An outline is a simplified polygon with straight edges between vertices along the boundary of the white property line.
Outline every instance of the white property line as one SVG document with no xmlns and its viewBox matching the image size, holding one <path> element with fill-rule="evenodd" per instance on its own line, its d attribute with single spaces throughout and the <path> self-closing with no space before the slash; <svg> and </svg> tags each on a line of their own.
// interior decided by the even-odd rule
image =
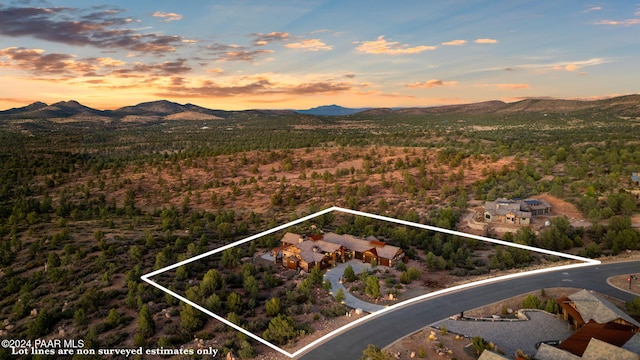
<svg viewBox="0 0 640 360">
<path fill-rule="evenodd" d="M 330 338 L 344 331 L 372 318 L 410 304 L 447 293 L 485 284 L 507 280 L 528 275 L 600 264 L 600 261 L 540 248 L 490 238 L 422 224 L 363 212 L 334 206 L 246 238 L 149 273 L 141 276 L 142 280 L 170 295 L 178 299 L 275 350 L 291 358 L 297 357 Z M 151 277 L 234 247 L 298 224 L 333 211 L 336 211 L 419 228 L 478 240 L 532 251 L 574 260 L 582 261 L 582 263 L 534 270 L 486 279 L 449 288 L 416 297 L 384 308 L 369 315 L 356 320 L 342 327 L 332 331 L 324 336 L 291 353 L 275 345 L 218 315 L 169 289 L 151 280 Z"/>
</svg>

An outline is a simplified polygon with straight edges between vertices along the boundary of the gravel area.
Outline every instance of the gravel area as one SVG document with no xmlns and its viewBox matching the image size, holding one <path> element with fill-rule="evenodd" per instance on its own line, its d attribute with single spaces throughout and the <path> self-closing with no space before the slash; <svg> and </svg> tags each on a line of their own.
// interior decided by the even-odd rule
<svg viewBox="0 0 640 360">
<path fill-rule="evenodd" d="M 443 325 L 451 332 L 471 337 L 479 336 L 490 342 L 493 342 L 506 356 L 511 357 L 519 349 L 532 356 L 537 350 L 535 346 L 537 342 L 553 340 L 563 340 L 570 336 L 573 332 L 568 326 L 566 321 L 562 320 L 555 316 L 546 312 L 531 310 L 533 311 L 525 310 L 526 315 L 529 317 L 529 321 L 490 321 L 456 320 L 448 319 L 433 325 L 439 328 Z"/>
</svg>

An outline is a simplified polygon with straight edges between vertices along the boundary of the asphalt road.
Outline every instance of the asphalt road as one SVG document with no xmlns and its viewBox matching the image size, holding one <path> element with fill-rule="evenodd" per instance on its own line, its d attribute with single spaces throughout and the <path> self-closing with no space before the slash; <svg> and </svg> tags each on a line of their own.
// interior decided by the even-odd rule
<svg viewBox="0 0 640 360">
<path fill-rule="evenodd" d="M 560 287 L 571 287 L 589 289 L 627 301 L 634 299 L 635 295 L 614 288 L 606 283 L 606 279 L 614 275 L 633 273 L 640 273 L 640 261 L 603 264 L 595 266 L 558 271 L 536 275 L 528 275 L 523 277 L 466 289 L 454 293 L 446 294 L 388 312 L 378 316 L 327 341 L 299 357 L 300 360 L 351 359 L 360 359 L 363 349 L 372 344 L 382 348 L 402 337 L 410 334 L 451 315 L 525 293 L 545 288 Z"/>
</svg>

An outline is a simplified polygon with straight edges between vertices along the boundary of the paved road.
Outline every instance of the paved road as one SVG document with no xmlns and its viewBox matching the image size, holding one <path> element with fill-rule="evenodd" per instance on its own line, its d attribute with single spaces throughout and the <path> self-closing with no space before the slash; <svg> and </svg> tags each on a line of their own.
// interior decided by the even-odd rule
<svg viewBox="0 0 640 360">
<path fill-rule="evenodd" d="M 606 282 L 607 278 L 617 274 L 640 273 L 640 260 L 631 262 L 614 263 L 568 270 L 563 270 L 537 275 L 529 275 L 524 277 L 467 289 L 437 297 L 375 316 L 370 320 L 329 340 L 303 355 L 299 359 L 310 360 L 339 359 L 360 359 L 363 350 L 370 343 L 382 348 L 402 337 L 454 314 L 525 293 L 551 287 L 572 287 L 589 289 L 627 301 L 633 300 L 634 295 L 609 286 Z"/>
</svg>

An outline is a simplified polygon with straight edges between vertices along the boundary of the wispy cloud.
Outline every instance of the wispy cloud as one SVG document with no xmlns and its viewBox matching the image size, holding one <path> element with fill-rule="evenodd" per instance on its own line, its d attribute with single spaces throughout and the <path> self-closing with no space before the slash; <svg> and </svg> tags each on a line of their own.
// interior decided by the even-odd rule
<svg viewBox="0 0 640 360">
<path fill-rule="evenodd" d="M 501 90 L 511 90 L 526 89 L 530 88 L 530 85 L 525 83 L 499 83 L 495 84 L 478 84 L 477 86 L 481 87 L 485 87 L 494 88 Z"/>
<path fill-rule="evenodd" d="M 625 26 L 629 26 L 636 25 L 640 24 L 640 19 L 636 18 L 631 18 L 633 19 L 617 20 L 601 20 L 594 23 L 597 25 L 612 25 L 617 26 L 615 25 Z"/>
<path fill-rule="evenodd" d="M 585 67 L 599 65 L 613 61 L 614 60 L 602 58 L 593 58 L 587 60 L 567 62 L 560 62 L 553 64 L 551 64 L 546 67 L 541 67 L 540 70 L 546 70 L 550 69 L 553 70 L 561 70 L 571 72 L 575 72 Z M 585 73 L 580 73 L 583 75 Z"/>
<path fill-rule="evenodd" d="M 183 16 L 179 14 L 175 13 L 155 12 L 151 14 L 151 16 L 161 18 L 163 22 L 167 22 L 176 21 L 183 19 Z"/>
<path fill-rule="evenodd" d="M 144 53 L 154 53 L 173 52 L 182 44 L 182 38 L 178 36 L 166 35 L 151 33 L 141 33 L 127 27 L 136 20 L 120 16 L 121 10 L 111 9 L 89 12 L 68 8 L 10 7 L 0 7 L 0 34 L 9 37 L 17 37 L 30 36 L 38 39 L 75 46 L 91 46 L 103 49 L 122 49 Z"/>
<path fill-rule="evenodd" d="M 262 55 L 274 53 L 274 50 L 263 49 L 258 50 L 253 50 L 231 51 L 225 52 L 216 57 L 215 60 L 222 61 L 244 61 L 248 62 L 256 60 L 260 56 Z"/>
<path fill-rule="evenodd" d="M 357 51 L 372 54 L 389 54 L 393 55 L 408 54 L 415 54 L 431 50 L 435 50 L 438 46 L 429 46 L 423 45 L 415 46 L 411 46 L 407 44 L 401 44 L 398 42 L 390 42 L 385 39 L 384 36 L 379 36 L 377 40 L 360 42 L 356 49 Z"/>
<path fill-rule="evenodd" d="M 560 71 L 558 70 L 574 72 L 582 68 L 614 62 L 616 60 L 612 58 L 589 58 L 591 59 L 572 61 L 561 61 L 546 63 L 531 63 L 505 67 L 496 67 L 477 70 L 478 72 L 489 71 L 516 71 L 520 70 L 531 71 L 538 73 L 544 73 L 552 71 Z"/>
<path fill-rule="evenodd" d="M 326 44 L 318 39 L 307 39 L 302 41 L 294 43 L 290 43 L 285 45 L 286 48 L 306 50 L 309 51 L 332 50 L 334 48 L 331 46 Z"/>
<path fill-rule="evenodd" d="M 254 46 L 263 46 L 275 41 L 286 41 L 290 39 L 290 34 L 286 32 L 273 32 L 265 34 L 261 33 L 255 33 L 250 35 L 254 38 L 253 43 Z"/>
<path fill-rule="evenodd" d="M 598 11 L 602 10 L 602 7 L 598 6 L 595 6 L 591 7 L 582 11 L 584 13 L 592 12 L 594 11 Z"/>
<path fill-rule="evenodd" d="M 124 69 L 113 71 L 112 74 L 120 76 L 127 76 L 133 74 L 133 75 L 148 74 L 159 76 L 167 76 L 188 73 L 193 69 L 186 64 L 186 59 L 179 59 L 175 61 L 168 61 L 157 64 L 152 64 L 136 63 Z"/>
<path fill-rule="evenodd" d="M 498 40 L 489 38 L 479 38 L 473 41 L 476 43 L 479 44 L 494 44 L 498 42 Z"/>
<path fill-rule="evenodd" d="M 209 97 L 224 98 L 239 96 L 274 95 L 328 95 L 342 93 L 350 90 L 354 87 L 350 84 L 342 82 L 324 81 L 317 81 L 294 83 L 288 83 L 280 82 L 264 77 L 252 77 L 254 78 L 236 80 L 230 84 L 224 84 L 211 81 L 202 81 L 199 85 L 185 86 L 169 86 L 162 92 L 156 95 L 167 97 L 192 98 L 205 98 Z"/>
<path fill-rule="evenodd" d="M 419 82 L 411 83 L 406 85 L 407 88 L 428 88 L 426 89 L 437 87 L 444 87 L 453 86 L 457 84 L 457 81 L 446 81 L 435 79 L 431 79 L 433 80 L 428 80 L 424 82 Z"/>
<path fill-rule="evenodd" d="M 442 42 L 441 45 L 446 46 L 460 46 L 465 44 L 468 42 L 465 40 L 451 40 L 453 41 Z"/>
</svg>

